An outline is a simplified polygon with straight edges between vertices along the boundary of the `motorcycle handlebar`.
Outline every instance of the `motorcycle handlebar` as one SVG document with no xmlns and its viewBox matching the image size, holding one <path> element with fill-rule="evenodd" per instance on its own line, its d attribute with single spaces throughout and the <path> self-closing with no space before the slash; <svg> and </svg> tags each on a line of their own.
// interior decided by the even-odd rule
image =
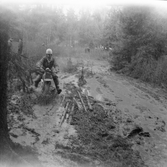
<svg viewBox="0 0 167 167">
<path fill-rule="evenodd" d="M 52 71 L 51 69 L 47 68 L 46 69 L 40 68 L 41 71 L 46 72 L 52 72 Z M 57 74 L 59 71 L 60 70 L 56 70 L 54 71 L 53 72 Z"/>
</svg>

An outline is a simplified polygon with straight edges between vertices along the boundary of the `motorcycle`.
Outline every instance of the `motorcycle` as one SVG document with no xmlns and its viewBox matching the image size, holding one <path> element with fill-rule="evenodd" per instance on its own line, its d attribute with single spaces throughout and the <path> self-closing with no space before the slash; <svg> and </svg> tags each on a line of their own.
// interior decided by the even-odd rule
<svg viewBox="0 0 167 167">
<path fill-rule="evenodd" d="M 46 95 L 50 93 L 52 93 L 56 90 L 54 89 L 56 88 L 52 87 L 51 86 L 53 80 L 52 75 L 52 71 L 48 68 L 46 68 L 44 73 L 43 76 L 42 80 L 43 82 L 42 87 L 42 91 L 44 95 Z"/>
</svg>

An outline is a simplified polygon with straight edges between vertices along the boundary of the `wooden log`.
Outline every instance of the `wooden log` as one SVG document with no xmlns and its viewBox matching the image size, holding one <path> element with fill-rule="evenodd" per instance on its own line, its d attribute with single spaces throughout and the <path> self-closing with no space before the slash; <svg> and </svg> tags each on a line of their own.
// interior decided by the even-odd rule
<svg viewBox="0 0 167 167">
<path fill-rule="evenodd" d="M 77 106 L 80 111 L 81 108 L 77 101 L 75 97 L 73 99 Z"/>
<path fill-rule="evenodd" d="M 93 110 L 90 102 L 87 94 L 88 94 L 86 90 L 86 98 L 88 105 L 89 109 L 92 110 Z"/>
<path fill-rule="evenodd" d="M 68 122 L 69 123 L 71 123 L 72 117 L 74 113 L 74 111 L 75 103 L 73 101 L 72 106 L 69 117 Z"/>
<path fill-rule="evenodd" d="M 81 101 L 81 103 L 85 111 L 86 113 L 87 111 L 85 105 L 82 98 L 80 93 L 79 92 L 78 90 L 77 92 Z"/>
<path fill-rule="evenodd" d="M 60 127 L 62 125 L 65 119 L 67 111 L 68 111 L 69 103 L 70 102 L 68 102 L 64 111 L 61 118 L 60 123 Z"/>
<path fill-rule="evenodd" d="M 70 116 L 71 108 L 70 110 L 71 106 L 72 108 L 73 102 L 70 102 L 69 105 L 66 115 L 66 118 L 65 118 L 68 124 L 68 120 Z"/>
<path fill-rule="evenodd" d="M 61 105 L 62 107 L 65 100 L 66 96 L 64 95 L 62 99 L 60 107 Z"/>
</svg>

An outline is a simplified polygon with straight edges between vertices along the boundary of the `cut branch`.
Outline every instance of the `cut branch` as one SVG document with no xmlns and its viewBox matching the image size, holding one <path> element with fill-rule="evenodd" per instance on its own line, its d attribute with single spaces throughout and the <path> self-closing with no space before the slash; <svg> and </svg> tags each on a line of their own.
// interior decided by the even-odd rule
<svg viewBox="0 0 167 167">
<path fill-rule="evenodd" d="M 66 107 L 67 108 L 65 108 L 61 118 L 60 125 L 60 127 L 63 123 L 65 119 L 67 111 L 68 111 L 69 103 L 68 101 Z"/>
<path fill-rule="evenodd" d="M 92 107 L 89 100 L 87 93 L 86 92 L 86 97 L 89 109 L 92 110 Z"/>
<path fill-rule="evenodd" d="M 75 103 L 73 101 L 72 106 L 69 116 L 68 121 L 68 123 L 71 123 L 72 117 L 74 113 L 74 111 Z"/>
<path fill-rule="evenodd" d="M 73 99 L 77 106 L 80 111 L 81 108 L 77 101 L 75 97 Z"/>
<path fill-rule="evenodd" d="M 85 111 L 86 113 L 87 111 L 85 105 L 82 98 L 80 93 L 79 92 L 78 90 L 77 92 L 81 101 L 81 103 Z"/>
</svg>

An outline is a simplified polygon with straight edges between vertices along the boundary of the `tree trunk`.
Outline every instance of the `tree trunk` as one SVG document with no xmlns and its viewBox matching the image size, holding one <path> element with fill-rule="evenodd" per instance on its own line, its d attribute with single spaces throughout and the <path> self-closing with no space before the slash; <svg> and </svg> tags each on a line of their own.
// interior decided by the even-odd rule
<svg viewBox="0 0 167 167">
<path fill-rule="evenodd" d="M 10 51 L 10 47 L 8 46 L 8 42 L 9 36 L 8 38 L 9 30 L 9 26 L 6 21 L 1 21 L 3 20 L 0 16 L 0 166 L 11 167 L 16 167 L 20 166 L 28 167 L 32 167 L 33 165 L 29 162 L 22 158 L 17 152 L 16 144 L 15 146 L 10 139 L 8 131 L 7 120 L 7 77 L 8 65 L 9 57 L 11 53 Z M 21 146 L 20 149 L 20 150 L 25 157 L 26 150 L 24 151 Z M 33 157 L 34 159 L 34 155 L 35 155 L 34 153 Z M 35 164 L 38 164 L 38 160 L 37 163 Z"/>
<path fill-rule="evenodd" d="M 10 142 L 8 133 L 7 120 L 7 77 L 8 59 L 8 53 L 9 55 L 8 48 L 9 48 L 8 45 L 7 40 L 8 42 L 8 27 L 4 22 L 0 21 L 0 160 L 4 160 L 4 156 L 8 150 L 7 148 L 8 148 Z"/>
</svg>

